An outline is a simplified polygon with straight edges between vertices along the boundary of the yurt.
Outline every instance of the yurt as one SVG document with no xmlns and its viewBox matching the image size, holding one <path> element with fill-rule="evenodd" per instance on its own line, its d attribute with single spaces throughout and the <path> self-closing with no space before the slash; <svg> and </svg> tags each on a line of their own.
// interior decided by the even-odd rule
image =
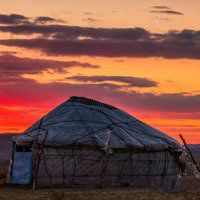
<svg viewBox="0 0 200 200">
<path fill-rule="evenodd" d="M 56 186 L 81 187 L 85 186 L 90 187 L 125 186 L 146 187 L 170 190 L 176 189 L 180 187 L 181 167 L 179 160 L 182 151 L 181 145 L 174 139 L 160 131 L 144 123 L 123 111 L 113 106 L 90 99 L 82 97 L 75 97 L 73 96 L 44 116 L 24 132 L 18 136 L 13 138 L 13 146 L 10 170 L 10 183 L 15 184 L 32 184 L 34 188 L 39 187 L 52 187 Z"/>
</svg>

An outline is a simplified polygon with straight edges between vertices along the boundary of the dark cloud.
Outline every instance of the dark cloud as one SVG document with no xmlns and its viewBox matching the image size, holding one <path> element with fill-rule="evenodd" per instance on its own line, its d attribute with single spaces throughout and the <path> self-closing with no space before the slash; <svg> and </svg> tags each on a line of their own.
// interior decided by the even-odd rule
<svg viewBox="0 0 200 200">
<path fill-rule="evenodd" d="M 22 88 L 24 84 L 25 87 L 25 85 L 30 84 L 34 86 L 35 85 L 37 85 L 37 82 L 35 80 L 21 77 L 22 76 L 18 76 L 14 74 L 12 75 L 8 75 L 6 76 L 2 74 L 0 74 L 0 88 L 1 86 L 4 87 L 5 90 L 7 87 L 8 86 L 16 87 L 16 85 L 21 85 Z"/>
<path fill-rule="evenodd" d="M 159 112 L 170 112 L 170 111 L 175 113 L 178 112 L 199 112 L 200 110 L 199 104 L 200 102 L 200 94 L 194 95 L 188 95 L 183 93 L 165 94 L 157 94 L 159 95 L 152 93 L 143 93 L 133 92 L 130 94 L 125 94 L 124 97 L 126 100 L 126 106 L 130 106 L 130 108 L 132 103 L 136 109 L 156 111 Z"/>
<path fill-rule="evenodd" d="M 9 102 L 13 103 L 12 99 L 15 99 L 15 102 L 19 102 L 20 105 L 27 106 L 35 106 L 50 105 L 61 102 L 67 99 L 70 95 L 84 96 L 95 99 L 117 106 L 122 107 L 130 111 L 140 112 L 145 111 L 148 115 L 148 112 L 170 113 L 174 113 L 174 117 L 178 113 L 200 113 L 200 94 L 192 95 L 182 93 L 166 94 L 142 93 L 134 91 L 131 92 L 121 91 L 121 87 L 113 84 L 108 84 L 104 83 L 100 84 L 85 84 L 55 83 L 57 82 L 51 83 L 42 84 L 35 82 L 31 82 L 30 80 L 26 83 L 16 83 L 15 86 L 10 84 L 5 87 L 0 85 L 0 92 L 1 96 L 0 101 L 1 105 L 5 105 L 3 103 L 9 106 Z"/>
<path fill-rule="evenodd" d="M 154 9 L 150 11 L 153 13 L 155 13 L 160 14 L 158 13 L 162 14 L 175 15 L 185 15 L 182 13 L 171 9 L 170 7 L 161 5 L 162 6 L 153 6 L 150 8 Z"/>
<path fill-rule="evenodd" d="M 11 54 L 3 54 L 1 55 L 0 56 L 0 83 L 4 83 L 13 82 L 11 83 L 19 82 L 23 82 L 26 80 L 22 79 L 21 80 L 21 75 L 26 74 L 37 74 L 42 72 L 43 71 L 48 70 L 52 70 L 55 72 L 66 72 L 65 70 L 68 68 L 76 67 L 89 68 L 97 68 L 100 66 L 90 64 L 88 63 L 83 63 L 75 61 L 60 61 L 41 59 L 21 58 Z"/>
<path fill-rule="evenodd" d="M 29 24 L 29 25 L 7 26 L 1 26 L 0 29 L 1 32 L 8 32 L 13 34 L 17 34 L 28 35 L 35 34 L 48 35 L 54 38 L 61 39 L 77 38 L 82 36 L 83 37 L 90 37 L 94 39 L 107 39 L 126 40 L 130 40 L 143 39 L 147 38 L 152 35 L 147 31 L 145 29 L 136 27 L 137 28 L 103 28 L 81 27 L 77 26 L 55 25 L 43 25 Z"/>
<path fill-rule="evenodd" d="M 89 17 L 82 19 L 83 22 L 94 23 L 104 22 L 103 21 L 103 20 L 90 17 Z"/>
<path fill-rule="evenodd" d="M 171 59 L 183 58 L 194 59 L 200 59 L 200 47 L 198 39 L 200 32 L 196 33 L 194 30 L 194 34 L 190 32 L 190 34 L 179 33 L 177 34 L 172 33 L 165 35 L 158 35 L 160 41 L 150 40 L 141 41 L 117 40 L 85 39 L 81 40 L 73 39 L 68 40 L 48 39 L 16 39 L 0 40 L 0 44 L 8 46 L 13 46 L 39 50 L 49 55 L 53 55 L 57 56 L 64 55 L 79 55 L 92 56 L 115 57 L 161 57 Z"/>
<path fill-rule="evenodd" d="M 171 10 L 151 10 L 152 13 L 159 13 L 163 14 L 176 15 L 185 15 L 182 13 L 177 11 Z"/>
<path fill-rule="evenodd" d="M 45 16 L 38 16 L 40 17 L 36 17 L 34 21 L 37 25 L 37 23 L 43 24 L 48 23 L 55 23 L 56 22 L 61 23 L 65 23 L 65 21 L 61 19 L 56 19 L 51 17 Z"/>
<path fill-rule="evenodd" d="M 194 30 L 171 31 L 167 33 L 159 34 L 149 32 L 142 28 L 98 28 L 84 27 L 60 25 L 44 25 L 28 24 L 26 25 L 0 26 L 0 31 L 29 36 L 32 34 L 41 34 L 40 38 L 26 39 L 16 39 L 0 40 L 0 44 L 10 46 L 14 46 L 40 50 L 45 53 L 59 56 L 60 55 L 81 55 L 94 56 L 117 57 L 149 57 L 178 58 L 200 59 L 200 31 Z M 83 37 L 82 40 L 78 38 Z"/>
<path fill-rule="evenodd" d="M 154 9 L 150 11 L 153 13 L 157 13 L 158 15 L 158 13 L 162 14 L 175 15 L 185 15 L 183 13 L 173 10 L 169 7 L 167 6 L 153 6 L 150 8 Z"/>
<path fill-rule="evenodd" d="M 120 76 L 75 76 L 67 78 L 68 79 L 80 82 L 84 82 L 89 83 L 87 82 L 99 83 L 108 81 L 119 82 L 120 82 L 128 86 L 135 87 L 155 87 L 159 84 L 158 83 L 149 79 L 145 78 L 136 77 Z"/>
<path fill-rule="evenodd" d="M 0 14 L 0 24 L 18 24 L 29 23 L 29 18 L 23 15 L 15 14 L 6 15 L 4 14 Z"/>
<path fill-rule="evenodd" d="M 189 30 L 185 29 L 186 30 L 178 31 L 171 31 L 165 36 L 170 40 L 172 40 L 182 42 L 193 42 L 194 45 L 199 46 L 200 44 L 200 32 L 198 29 L 197 31 L 193 30 Z"/>
<path fill-rule="evenodd" d="M 172 9 L 170 7 L 166 6 L 152 6 L 151 8 L 160 10 L 161 8 L 161 10 L 166 9 Z"/>
<path fill-rule="evenodd" d="M 35 18 L 30 18 L 23 15 L 15 14 L 5 15 L 7 14 L 0 14 L 0 24 L 11 25 L 26 25 L 33 26 L 37 24 L 55 23 L 67 23 L 64 20 L 60 19 L 53 18 L 48 16 L 39 16 Z"/>
<path fill-rule="evenodd" d="M 137 87 L 147 87 L 156 86 L 157 82 L 144 78 L 116 76 L 77 76 L 69 78 L 78 81 L 82 81 L 74 84 L 70 83 L 63 83 L 56 82 L 43 84 L 39 83 L 34 80 L 21 77 L 21 75 L 39 73 L 44 70 L 52 69 L 55 70 L 62 70 L 68 67 L 80 66 L 85 67 L 97 67 L 86 63 L 79 63 L 74 61 L 70 62 L 64 62 L 48 60 L 23 58 L 7 54 L 7 55 L 0 55 L 0 101 L 1 105 L 17 105 L 28 106 L 39 106 L 52 105 L 63 101 L 72 95 L 85 96 L 99 100 L 117 106 L 125 108 L 132 111 L 135 110 L 136 112 L 141 111 L 149 112 L 183 113 L 178 115 L 178 117 L 197 118 L 200 111 L 200 94 L 188 94 L 184 93 L 164 94 L 155 94 L 151 92 L 145 92 L 141 93 L 136 91 L 123 91 L 123 86 L 110 83 L 105 83 L 109 81 L 120 82 Z M 193 115 L 190 113 L 198 113 Z M 97 82 L 99 84 L 93 84 Z"/>
</svg>

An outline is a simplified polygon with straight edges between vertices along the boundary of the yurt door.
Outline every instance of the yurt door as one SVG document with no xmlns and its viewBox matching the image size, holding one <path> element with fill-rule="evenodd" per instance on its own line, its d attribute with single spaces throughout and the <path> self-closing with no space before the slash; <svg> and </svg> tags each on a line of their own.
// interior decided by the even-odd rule
<svg viewBox="0 0 200 200">
<path fill-rule="evenodd" d="M 17 146 L 15 143 L 13 146 L 13 154 L 11 172 L 11 177 L 10 182 L 13 184 L 18 184 L 22 185 L 31 183 L 32 179 L 32 148 L 24 146 Z"/>
</svg>

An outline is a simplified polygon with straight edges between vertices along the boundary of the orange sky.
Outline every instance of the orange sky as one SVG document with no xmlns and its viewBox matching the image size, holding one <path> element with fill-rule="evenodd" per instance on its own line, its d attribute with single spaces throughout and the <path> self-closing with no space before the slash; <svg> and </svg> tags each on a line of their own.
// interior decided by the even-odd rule
<svg viewBox="0 0 200 200">
<path fill-rule="evenodd" d="M 168 0 L 164 1 L 160 0 L 113 0 L 107 1 L 101 0 L 76 0 L 72 1 L 60 0 L 55 1 L 49 0 L 40 1 L 20 0 L 1 1 L 0 14 L 0 48 L 0 78 L 5 80 L 0 83 L 0 133 L 8 133 L 22 132 L 36 120 L 72 95 L 82 95 L 95 98 L 123 109 L 136 117 L 178 139 L 178 134 L 182 133 L 189 143 L 200 143 L 200 60 L 200 56 L 197 51 L 200 45 L 199 21 L 200 17 L 199 11 L 200 0 Z M 52 22 L 47 21 L 38 24 L 43 27 L 50 25 L 60 25 L 69 27 L 77 26 L 84 31 L 84 27 L 93 27 L 95 31 L 103 27 L 105 32 L 114 29 L 110 37 L 120 37 L 114 34 L 115 28 L 121 28 L 120 33 L 126 28 L 140 27 L 151 35 L 150 39 L 137 39 L 139 43 L 144 41 L 153 42 L 156 37 L 156 44 L 163 41 L 163 52 L 147 53 L 143 54 L 143 49 L 138 53 L 138 47 L 128 51 L 131 55 L 126 54 L 126 47 L 122 47 L 122 52 L 111 49 L 112 55 L 106 54 L 107 50 L 95 50 L 99 48 L 95 46 L 93 52 L 85 53 L 81 45 L 73 49 L 74 53 L 61 53 L 67 49 L 54 53 L 62 47 L 51 45 L 47 47 L 51 50 L 45 50 L 41 41 L 36 47 L 24 46 L 25 41 L 18 41 L 24 39 L 32 42 L 35 38 L 54 40 L 54 35 L 47 31 L 46 34 L 34 33 L 24 33 L 21 26 L 28 25 L 17 21 L 11 22 L 7 20 L 11 14 L 18 14 L 28 18 L 30 27 L 35 23 L 34 19 L 39 16 L 50 17 L 57 20 Z M 87 37 L 80 36 L 75 39 L 79 42 L 94 41 L 101 45 L 101 41 L 116 42 L 126 42 L 127 33 L 119 38 L 98 38 L 87 33 Z M 134 77 L 147 79 L 157 83 L 153 86 L 135 86 L 123 81 L 125 77 Z M 172 41 L 175 46 L 178 39 L 178 46 L 185 42 L 183 54 L 167 44 Z M 21 30 L 21 32 L 3 31 L 6 27 Z M 191 35 L 183 36 L 182 31 L 186 29 L 190 30 Z M 68 36 L 63 41 L 70 42 L 76 40 Z M 82 76 L 89 79 L 86 81 L 73 78 Z M 46 65 L 46 60 L 60 62 Z M 38 72 L 33 71 L 34 66 L 40 66 Z M 103 77 L 104 81 L 96 81 L 97 77 Z M 179 30 L 172 37 L 170 33 L 175 30 Z M 73 66 L 61 67 L 67 65 L 73 60 Z M 17 44 L 10 44 L 11 40 L 17 40 Z M 122 81 L 116 81 L 114 77 L 120 77 Z M 93 66 L 86 66 L 82 63 L 88 63 Z M 54 70 L 60 66 L 62 70 Z M 130 43 L 136 40 L 130 39 Z M 161 33 L 163 39 L 159 38 Z M 196 50 L 191 50 L 195 46 Z"/>
</svg>

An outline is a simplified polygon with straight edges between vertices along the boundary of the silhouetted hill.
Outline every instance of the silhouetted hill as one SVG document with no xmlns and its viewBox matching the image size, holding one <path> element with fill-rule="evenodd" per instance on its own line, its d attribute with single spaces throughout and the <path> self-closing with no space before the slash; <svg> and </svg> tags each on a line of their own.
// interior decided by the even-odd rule
<svg viewBox="0 0 200 200">
<path fill-rule="evenodd" d="M 12 137 L 16 135 L 17 134 L 0 134 L 0 159 L 9 159 L 10 154 L 11 150 L 12 142 Z"/>
<path fill-rule="evenodd" d="M 189 146 L 190 150 L 194 153 L 200 153 L 200 144 L 190 144 Z"/>
</svg>

